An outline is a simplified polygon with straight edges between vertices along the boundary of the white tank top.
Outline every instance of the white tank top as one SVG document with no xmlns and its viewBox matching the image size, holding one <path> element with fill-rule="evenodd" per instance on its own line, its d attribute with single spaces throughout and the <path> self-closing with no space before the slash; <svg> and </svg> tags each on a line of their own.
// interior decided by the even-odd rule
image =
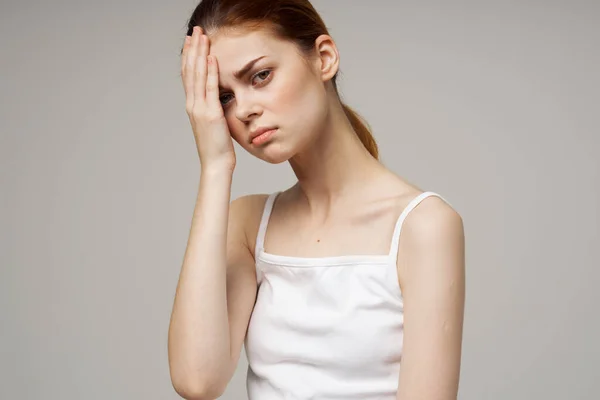
<svg viewBox="0 0 600 400">
<path fill-rule="evenodd" d="M 256 301 L 245 338 L 245 349 L 249 365 L 246 384 L 249 400 L 352 400 L 395 400 L 398 387 L 399 373 L 403 342 L 403 301 L 398 281 L 396 261 L 402 224 L 409 212 L 427 197 L 434 195 L 444 199 L 434 192 L 424 192 L 412 200 L 397 219 L 388 255 L 350 255 L 305 258 L 269 254 L 264 251 L 264 237 L 275 198 L 280 192 L 270 194 L 266 201 L 257 237 L 255 253 L 258 288 Z"/>
</svg>

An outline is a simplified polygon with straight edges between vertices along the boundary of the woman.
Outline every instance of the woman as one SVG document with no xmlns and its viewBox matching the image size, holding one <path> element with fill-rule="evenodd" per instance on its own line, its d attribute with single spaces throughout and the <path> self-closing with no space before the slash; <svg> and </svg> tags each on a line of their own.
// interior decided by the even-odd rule
<svg viewBox="0 0 600 400">
<path fill-rule="evenodd" d="M 243 343 L 249 360 L 247 387 L 250 400 L 293 399 L 455 399 L 458 391 L 464 303 L 464 237 L 461 216 L 438 194 L 420 190 L 380 164 L 375 140 L 354 112 L 341 102 L 335 83 L 340 63 L 338 50 L 321 19 L 308 0 L 203 0 L 190 18 L 181 64 L 187 110 L 195 137 L 201 166 L 199 192 L 170 322 L 168 347 L 171 378 L 175 390 L 186 399 L 215 399 L 223 393 L 237 366 Z M 275 165 L 288 160 L 299 181 L 281 192 L 243 196 L 230 202 L 232 175 L 237 162 L 232 140 L 256 157 Z"/>
</svg>

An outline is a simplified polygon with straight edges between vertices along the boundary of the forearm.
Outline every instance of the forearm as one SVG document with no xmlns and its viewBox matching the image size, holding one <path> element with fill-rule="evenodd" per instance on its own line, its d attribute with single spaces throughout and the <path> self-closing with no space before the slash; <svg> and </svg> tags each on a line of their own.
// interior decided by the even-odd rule
<svg viewBox="0 0 600 400">
<path fill-rule="evenodd" d="M 184 391 L 199 393 L 214 385 L 218 385 L 221 375 L 229 370 L 230 350 L 230 333 L 227 309 L 226 292 L 226 244 L 232 173 L 226 170 L 206 170 L 201 173 L 199 189 L 186 250 L 179 278 L 170 322 L 168 343 L 169 361 L 173 385 Z"/>
</svg>

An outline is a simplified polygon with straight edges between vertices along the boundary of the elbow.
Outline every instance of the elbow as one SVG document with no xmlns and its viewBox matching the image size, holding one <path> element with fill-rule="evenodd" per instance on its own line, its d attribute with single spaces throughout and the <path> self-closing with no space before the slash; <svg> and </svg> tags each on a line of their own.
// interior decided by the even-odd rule
<svg viewBox="0 0 600 400">
<path fill-rule="evenodd" d="M 220 384 L 213 384 L 203 383 L 199 380 L 181 379 L 174 379 L 172 376 L 172 386 L 178 395 L 187 400 L 214 400 L 222 396 L 225 390 L 224 386 Z"/>
<path fill-rule="evenodd" d="M 177 384 L 173 383 L 173 386 L 178 395 L 187 400 L 214 400 L 218 398 L 223 395 L 224 390 L 218 387 L 214 387 L 194 385 L 187 385 Z"/>
<path fill-rule="evenodd" d="M 229 381 L 226 377 L 230 377 L 232 375 L 223 373 L 222 369 L 215 365 L 208 362 L 203 362 L 193 361 L 183 357 L 175 360 L 170 353 L 169 365 L 169 369 L 172 387 L 179 396 L 186 400 L 214 400 L 223 395 Z"/>
</svg>

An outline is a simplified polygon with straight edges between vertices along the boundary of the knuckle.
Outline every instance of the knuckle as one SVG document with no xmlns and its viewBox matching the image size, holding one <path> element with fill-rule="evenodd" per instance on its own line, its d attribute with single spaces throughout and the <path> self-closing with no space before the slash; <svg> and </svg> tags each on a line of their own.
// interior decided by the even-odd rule
<svg viewBox="0 0 600 400">
<path fill-rule="evenodd" d="M 195 111 L 195 109 L 194 104 L 190 101 L 189 100 L 186 104 L 186 105 L 185 109 L 188 115 L 193 115 Z"/>
</svg>

